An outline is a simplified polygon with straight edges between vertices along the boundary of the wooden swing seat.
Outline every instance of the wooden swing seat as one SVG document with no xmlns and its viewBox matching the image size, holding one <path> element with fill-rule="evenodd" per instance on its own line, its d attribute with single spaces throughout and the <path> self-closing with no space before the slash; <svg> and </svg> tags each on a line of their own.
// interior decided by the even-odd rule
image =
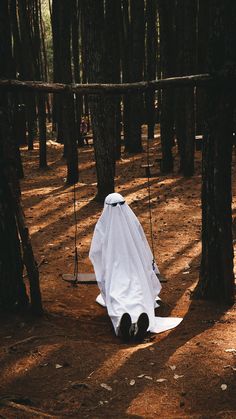
<svg viewBox="0 0 236 419">
<path fill-rule="evenodd" d="M 62 279 L 67 282 L 77 284 L 83 284 L 88 285 L 97 284 L 96 278 L 94 273 L 78 273 L 77 275 L 77 279 L 76 276 L 73 274 L 62 274 Z"/>
</svg>

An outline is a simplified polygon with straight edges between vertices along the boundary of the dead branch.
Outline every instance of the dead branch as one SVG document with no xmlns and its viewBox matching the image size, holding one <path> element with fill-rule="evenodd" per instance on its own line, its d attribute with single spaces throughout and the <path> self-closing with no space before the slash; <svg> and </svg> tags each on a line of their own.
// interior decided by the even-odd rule
<svg viewBox="0 0 236 419">
<path fill-rule="evenodd" d="M 76 93 L 77 95 L 96 94 L 124 94 L 136 91 L 144 92 L 148 90 L 156 90 L 171 87 L 189 86 L 204 85 L 212 83 L 216 84 L 233 81 L 228 79 L 225 77 L 214 77 L 209 74 L 198 74 L 196 75 L 192 75 L 180 77 L 174 77 L 156 80 L 146 81 L 142 81 L 134 83 L 110 84 L 78 84 L 48 83 L 40 81 L 30 81 L 8 80 L 0 80 L 0 87 L 9 90 L 19 89 L 33 91 L 40 91 L 50 93 Z"/>
<path fill-rule="evenodd" d="M 3 351 L 6 351 L 11 350 L 11 349 L 24 344 L 27 343 L 37 340 L 51 338 L 55 337 L 74 338 L 79 337 L 76 335 L 56 334 L 52 335 L 51 333 L 51 335 L 37 336 L 38 335 L 28 337 L 22 340 L 20 340 L 16 342 L 2 348 Z"/>
<path fill-rule="evenodd" d="M 0 399 L 0 405 L 10 407 L 16 410 L 19 410 L 29 414 L 31 418 L 32 416 L 32 415 L 44 418 L 58 419 L 62 416 L 56 416 L 31 407 L 21 404 L 15 402 L 10 400 L 6 400 L 2 399 L 1 401 Z"/>
<path fill-rule="evenodd" d="M 45 258 L 42 258 L 40 262 L 37 264 L 37 268 L 38 268 L 43 264 L 45 263 Z M 26 278 L 28 275 L 27 271 L 26 274 L 23 275 L 23 278 Z"/>
</svg>

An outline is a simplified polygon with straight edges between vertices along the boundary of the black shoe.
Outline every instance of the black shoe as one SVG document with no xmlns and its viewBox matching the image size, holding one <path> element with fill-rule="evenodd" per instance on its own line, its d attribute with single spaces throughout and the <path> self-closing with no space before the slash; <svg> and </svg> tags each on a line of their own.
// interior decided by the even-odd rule
<svg viewBox="0 0 236 419">
<path fill-rule="evenodd" d="M 118 334 L 124 342 L 128 342 L 129 341 L 131 337 L 130 335 L 130 331 L 132 324 L 131 318 L 129 314 L 128 313 L 124 313 L 121 318 L 119 326 L 119 332 Z"/>
<path fill-rule="evenodd" d="M 136 325 L 136 329 L 134 335 L 134 340 L 137 342 L 142 342 L 149 326 L 149 319 L 147 313 L 141 313 L 139 317 Z"/>
</svg>

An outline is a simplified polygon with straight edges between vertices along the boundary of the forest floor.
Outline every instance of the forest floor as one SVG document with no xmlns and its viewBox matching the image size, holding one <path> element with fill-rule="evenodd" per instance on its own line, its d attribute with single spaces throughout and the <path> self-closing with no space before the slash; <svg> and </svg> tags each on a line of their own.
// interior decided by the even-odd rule
<svg viewBox="0 0 236 419">
<path fill-rule="evenodd" d="M 201 178 L 201 151 L 196 152 L 196 172 L 192 178 L 185 179 L 178 174 L 178 157 L 175 155 L 175 171 L 173 175 L 161 176 L 156 162 L 152 170 L 151 193 L 155 254 L 161 273 L 168 280 L 163 285 L 161 296 L 164 304 L 157 311 L 157 315 L 184 317 L 183 322 L 175 329 L 161 334 L 148 336 L 142 344 L 123 344 L 114 334 L 106 310 L 94 302 L 99 290 L 96 285 L 81 285 L 75 288 L 62 280 L 62 273 L 74 273 L 74 239 L 73 188 L 65 185 L 66 171 L 65 162 L 62 158 L 62 146 L 51 140 L 47 143 L 49 170 L 38 170 L 38 143 L 32 152 L 22 147 L 25 175 L 22 185 L 22 198 L 36 259 L 40 265 L 41 288 L 45 313 L 42 318 L 33 318 L 29 315 L 19 316 L 6 316 L 1 318 L 0 339 L 1 362 L 0 401 L 9 405 L 0 407 L 0 418 L 17 419 L 42 417 L 65 418 L 142 418 L 181 419 L 236 418 L 236 306 L 226 309 L 215 304 L 191 299 L 191 293 L 198 280 L 201 246 L 201 205 L 200 200 Z M 78 225 L 79 272 L 94 272 L 88 254 L 93 230 L 103 207 L 93 200 L 96 193 L 96 179 L 93 147 L 89 145 L 79 150 L 80 180 L 76 187 L 76 204 Z M 117 164 L 116 191 L 122 193 L 140 220 L 150 243 L 147 179 L 140 165 L 146 161 L 146 153 L 131 156 L 123 153 L 122 158 Z M 154 140 L 150 142 L 151 161 L 158 156 L 159 137 L 157 132 Z M 236 212 L 236 156 L 234 152 L 233 171 L 233 205 Z"/>
</svg>

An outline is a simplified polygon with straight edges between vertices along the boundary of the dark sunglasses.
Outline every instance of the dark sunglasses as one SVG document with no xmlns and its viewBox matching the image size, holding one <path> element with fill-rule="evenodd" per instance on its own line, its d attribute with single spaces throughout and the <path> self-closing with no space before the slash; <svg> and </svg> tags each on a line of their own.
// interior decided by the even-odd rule
<svg viewBox="0 0 236 419">
<path fill-rule="evenodd" d="M 114 207 L 118 205 L 122 205 L 126 202 L 124 201 L 120 202 L 114 203 L 109 204 L 111 203 L 107 203 L 107 205 L 110 205 Z"/>
</svg>

